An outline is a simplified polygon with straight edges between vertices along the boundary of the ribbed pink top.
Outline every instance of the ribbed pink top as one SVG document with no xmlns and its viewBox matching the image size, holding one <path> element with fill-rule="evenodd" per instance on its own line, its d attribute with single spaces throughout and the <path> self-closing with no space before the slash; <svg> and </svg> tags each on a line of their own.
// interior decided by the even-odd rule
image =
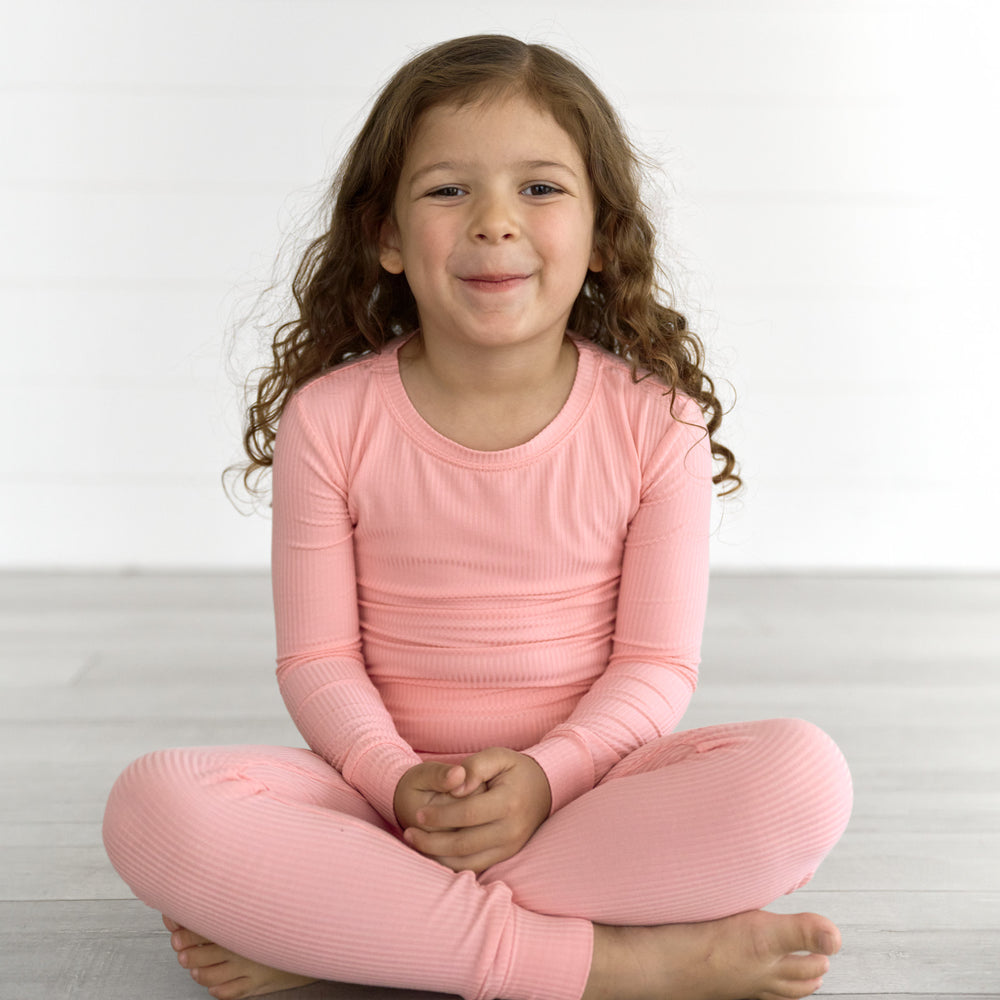
<svg viewBox="0 0 1000 1000">
<path fill-rule="evenodd" d="M 571 395 L 554 420 L 528 443 L 504 451 L 475 452 L 440 435 L 413 409 L 399 375 L 397 355 L 402 340 L 323 375 L 299 391 L 284 410 L 276 442 L 273 491 L 273 573 L 280 690 L 308 745 L 335 766 L 392 823 L 394 787 L 406 769 L 427 758 L 453 759 L 494 744 L 525 751 L 541 764 L 551 784 L 554 810 L 591 788 L 625 754 L 676 726 L 695 687 L 707 587 L 711 458 L 700 412 L 691 400 L 679 399 L 680 422 L 670 414 L 670 398 L 654 379 L 633 383 L 628 365 L 586 340 L 575 339 L 580 358 Z"/>
</svg>

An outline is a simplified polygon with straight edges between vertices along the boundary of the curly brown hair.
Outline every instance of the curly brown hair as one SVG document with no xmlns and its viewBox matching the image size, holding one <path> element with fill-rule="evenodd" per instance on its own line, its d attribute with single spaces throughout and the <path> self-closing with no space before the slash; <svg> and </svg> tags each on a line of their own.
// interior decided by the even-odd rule
<svg viewBox="0 0 1000 1000">
<path fill-rule="evenodd" d="M 704 347 L 680 313 L 660 300 L 667 296 L 657 280 L 654 231 L 641 197 L 641 162 L 608 100 L 578 66 L 552 48 L 499 35 L 478 35 L 447 41 L 418 54 L 395 73 L 378 97 L 337 173 L 329 196 L 333 206 L 326 232 L 308 245 L 291 285 L 299 316 L 278 326 L 272 342 L 272 365 L 259 370 L 254 400 L 249 407 L 243 443 L 250 462 L 243 468 L 243 485 L 255 492 L 257 476 L 272 464 L 277 423 L 290 396 L 312 378 L 355 356 L 379 351 L 390 339 L 418 330 L 417 306 L 403 275 L 384 271 L 378 255 L 381 224 L 389 218 L 406 152 L 424 113 L 438 105 L 462 106 L 493 97 L 524 94 L 549 113 L 575 142 L 588 168 L 595 201 L 595 243 L 605 267 L 589 272 L 573 307 L 568 327 L 631 363 L 635 380 L 652 376 L 697 402 L 705 419 L 714 458 L 722 464 L 712 482 L 729 485 L 719 495 L 733 494 L 741 485 L 732 451 L 714 439 L 724 414 L 712 380 L 704 370 Z"/>
</svg>

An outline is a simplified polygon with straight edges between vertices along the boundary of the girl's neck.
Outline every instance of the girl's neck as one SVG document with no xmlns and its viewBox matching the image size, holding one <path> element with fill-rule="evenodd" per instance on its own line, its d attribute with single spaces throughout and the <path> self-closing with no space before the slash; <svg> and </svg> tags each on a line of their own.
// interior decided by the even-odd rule
<svg viewBox="0 0 1000 1000">
<path fill-rule="evenodd" d="M 503 450 L 528 442 L 555 418 L 572 392 L 579 352 L 567 336 L 557 342 L 468 352 L 438 352 L 418 334 L 403 346 L 398 355 L 400 377 L 411 402 L 422 418 L 439 433 L 464 446 L 482 451 Z"/>
<path fill-rule="evenodd" d="M 399 351 L 399 366 L 405 382 L 407 375 L 421 379 L 428 389 L 457 401 L 488 404 L 492 401 L 508 402 L 535 397 L 566 381 L 568 375 L 570 384 L 575 373 L 577 352 L 568 335 L 556 340 L 548 339 L 533 343 L 488 348 L 478 347 L 461 348 L 451 343 L 441 347 L 418 332 Z"/>
</svg>

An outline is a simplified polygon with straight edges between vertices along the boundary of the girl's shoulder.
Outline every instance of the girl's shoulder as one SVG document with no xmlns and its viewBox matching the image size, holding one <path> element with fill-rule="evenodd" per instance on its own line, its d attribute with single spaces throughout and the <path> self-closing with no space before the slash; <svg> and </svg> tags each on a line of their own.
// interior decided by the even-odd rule
<svg viewBox="0 0 1000 1000">
<path fill-rule="evenodd" d="M 602 435 L 607 435 L 609 427 L 615 427 L 618 440 L 633 454 L 641 476 L 641 496 L 649 503 L 672 496 L 676 490 L 697 481 L 699 488 L 711 493 L 712 461 L 705 419 L 697 402 L 682 391 L 672 389 L 664 380 L 641 369 L 635 373 L 630 362 L 590 342 L 581 349 L 596 352 L 600 369 L 593 426 L 600 426 Z"/>
<path fill-rule="evenodd" d="M 362 390 L 370 380 L 372 368 L 380 358 L 380 354 L 368 353 L 344 361 L 315 375 L 293 392 L 293 398 L 310 407 L 321 406 L 336 397 L 342 398 L 344 393 Z"/>
<path fill-rule="evenodd" d="M 336 425 L 351 424 L 373 405 L 376 386 L 395 362 L 395 354 L 402 337 L 383 345 L 382 350 L 369 352 L 343 361 L 315 375 L 293 393 L 289 400 L 289 407 L 307 415 L 312 422 L 324 425 Z"/>
<path fill-rule="evenodd" d="M 326 451 L 350 450 L 370 422 L 370 415 L 375 407 L 374 388 L 377 378 L 375 373 L 384 361 L 383 353 L 370 353 L 346 360 L 314 376 L 292 393 L 283 409 L 278 427 L 278 438 L 296 433 L 296 429 L 313 440 Z"/>
<path fill-rule="evenodd" d="M 660 424 L 680 423 L 704 428 L 704 420 L 700 407 L 693 399 L 680 390 L 671 388 L 664 380 L 641 368 L 635 370 L 630 362 L 588 339 L 578 338 L 576 342 L 579 350 L 593 353 L 598 368 L 597 391 L 607 402 L 621 408 L 630 417 L 630 422 L 639 421 Z"/>
</svg>

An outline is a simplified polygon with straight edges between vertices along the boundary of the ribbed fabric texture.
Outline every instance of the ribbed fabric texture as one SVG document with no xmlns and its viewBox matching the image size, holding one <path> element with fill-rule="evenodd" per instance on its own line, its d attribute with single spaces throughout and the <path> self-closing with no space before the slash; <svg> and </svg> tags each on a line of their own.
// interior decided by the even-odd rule
<svg viewBox="0 0 1000 1000">
<path fill-rule="evenodd" d="M 390 833 L 378 813 L 325 762 L 308 750 L 263 747 L 193 748 L 152 753 L 131 765 L 117 782 L 107 805 L 104 832 L 109 858 L 140 900 L 224 946 L 272 966 L 325 979 L 447 992 L 474 1000 L 580 1000 L 590 968 L 593 922 L 627 925 L 708 920 L 762 906 L 806 883 L 845 828 L 851 809 L 851 781 L 842 756 L 827 734 L 799 720 L 770 720 L 681 732 L 658 739 L 625 758 L 599 785 L 550 817 L 517 855 L 479 876 L 455 873 L 418 854 Z"/>
<path fill-rule="evenodd" d="M 457 874 L 420 855 L 386 832 L 376 812 L 324 762 L 303 748 L 186 748 L 141 757 L 115 784 L 106 810 L 105 843 L 112 863 L 142 901 L 234 951 L 278 968 L 331 980 L 455 993 L 471 1000 L 510 997 L 514 1000 L 578 1000 L 589 966 L 593 930 L 586 920 L 544 916 L 513 905 L 506 885 L 480 886 L 472 873 Z"/>
<path fill-rule="evenodd" d="M 634 384 L 629 366 L 587 341 L 578 340 L 579 365 L 570 397 L 553 422 L 525 445 L 499 452 L 475 452 L 437 434 L 413 409 L 398 374 L 398 341 L 381 353 L 335 370 L 300 390 L 286 409 L 279 428 L 274 467 L 273 575 L 281 691 L 307 742 L 392 822 L 392 794 L 401 775 L 423 757 L 457 757 L 494 744 L 528 752 L 543 766 L 552 789 L 554 811 L 595 785 L 625 754 L 676 727 L 695 686 L 707 587 L 711 459 L 701 414 L 689 400 L 672 401 L 654 380 Z"/>
<path fill-rule="evenodd" d="M 628 366 L 589 343 L 577 341 L 579 364 L 571 395 L 556 419 L 528 444 L 502 452 L 473 452 L 437 434 L 414 412 L 399 377 L 396 345 L 318 378 L 296 394 L 282 417 L 275 456 L 273 573 L 281 692 L 310 748 L 196 748 L 152 753 L 130 766 L 112 789 L 103 828 L 109 858 L 140 899 L 214 941 L 271 966 L 321 978 L 455 993 L 472 1000 L 579 1000 L 588 977 L 593 939 L 592 923 L 649 924 L 707 920 L 764 905 L 807 881 L 846 826 L 851 804 L 850 776 L 831 739 L 808 723 L 785 719 L 674 733 L 694 688 L 706 594 L 711 458 L 699 413 L 688 400 L 671 404 L 655 381 L 633 384 Z M 479 876 L 456 874 L 403 844 L 394 825 L 392 794 L 404 770 L 426 758 L 456 759 L 492 744 L 523 750 L 540 762 L 553 788 L 553 813 L 519 854 Z"/>
</svg>

